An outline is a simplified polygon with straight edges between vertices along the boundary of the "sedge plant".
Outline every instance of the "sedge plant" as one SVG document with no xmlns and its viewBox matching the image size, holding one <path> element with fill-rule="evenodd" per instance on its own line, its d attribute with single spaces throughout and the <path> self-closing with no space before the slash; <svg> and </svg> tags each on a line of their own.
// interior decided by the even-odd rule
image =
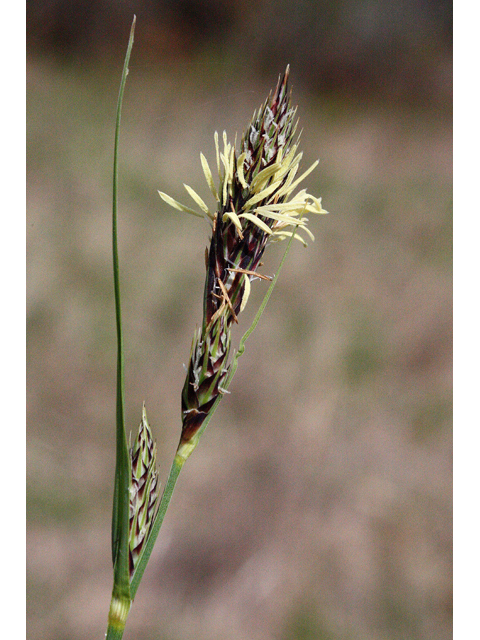
<svg viewBox="0 0 480 640">
<path fill-rule="evenodd" d="M 165 203 L 177 210 L 205 219 L 211 228 L 211 239 L 205 255 L 206 273 L 203 297 L 203 319 L 193 338 L 181 399 L 181 424 L 178 445 L 164 489 L 161 494 L 156 465 L 156 448 L 144 405 L 137 435 L 133 443 L 127 444 L 125 418 L 123 334 L 121 317 L 117 222 L 118 151 L 122 102 L 135 28 L 134 17 L 121 80 L 117 109 L 114 154 L 113 189 L 113 265 L 117 342 L 116 461 L 112 526 L 112 551 L 114 582 L 108 619 L 107 640 L 118 640 L 122 638 L 128 614 L 161 527 L 179 475 L 186 461 L 192 453 L 232 380 L 240 356 L 244 353 L 246 341 L 256 326 L 270 297 L 292 242 L 295 238 L 306 246 L 305 236 L 313 241 L 306 214 L 324 214 L 320 199 L 297 187 L 315 167 L 318 161 L 302 173 L 296 114 L 288 89 L 289 67 L 279 79 L 276 88 L 253 116 L 242 137 L 238 150 L 224 132 L 221 141 L 215 132 L 216 178 L 204 154 L 200 155 L 203 172 L 214 203 L 213 209 L 189 185 L 184 186 L 194 206 L 184 205 L 159 190 L 159 195 Z M 252 282 L 261 279 L 271 282 L 251 325 L 241 339 L 234 354 L 232 348 L 232 329 L 248 301 Z M 271 242 L 287 239 L 287 247 L 274 278 L 258 272 L 266 248 Z"/>
</svg>

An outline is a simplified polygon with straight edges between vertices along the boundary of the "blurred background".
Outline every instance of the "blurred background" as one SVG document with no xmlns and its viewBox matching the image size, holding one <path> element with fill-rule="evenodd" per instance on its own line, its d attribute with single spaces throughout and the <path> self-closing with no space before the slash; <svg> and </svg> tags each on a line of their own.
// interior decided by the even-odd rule
<svg viewBox="0 0 480 640">
<path fill-rule="evenodd" d="M 214 130 L 240 134 L 288 64 L 300 121 L 305 168 L 319 157 L 320 165 L 305 183 L 331 214 L 310 220 L 316 242 L 292 248 L 265 315 L 248 343 L 233 384 L 182 475 L 128 621 L 125 640 L 445 640 L 451 637 L 451 256 L 452 154 L 451 3 L 443 0 L 236 0 L 31 0 L 27 2 L 28 479 L 28 633 L 30 640 L 87 640 L 104 637 L 112 584 L 110 526 L 114 465 L 115 339 L 111 257 L 111 175 L 116 99 L 131 21 L 135 12 L 137 26 L 124 103 L 120 149 L 119 232 L 126 356 L 127 418 L 132 431 L 138 425 L 144 400 L 157 443 L 160 476 L 164 482 L 179 438 L 180 393 L 194 329 L 201 322 L 205 248 L 210 230 L 205 222 L 167 208 L 157 195 L 157 188 L 187 203 L 184 181 L 210 202 L 198 155 L 203 152 L 214 165 Z M 266 288 L 257 281 L 239 328 L 245 330 Z M 274 274 L 285 246 L 271 245 L 262 271 Z"/>
</svg>

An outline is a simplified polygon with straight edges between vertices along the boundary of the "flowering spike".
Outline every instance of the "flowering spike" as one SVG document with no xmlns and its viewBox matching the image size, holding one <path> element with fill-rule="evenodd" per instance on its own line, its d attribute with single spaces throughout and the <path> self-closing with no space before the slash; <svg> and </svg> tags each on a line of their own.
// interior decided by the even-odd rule
<svg viewBox="0 0 480 640">
<path fill-rule="evenodd" d="M 294 194 L 296 187 L 317 166 L 318 160 L 296 179 L 302 156 L 298 151 L 300 134 L 295 138 L 297 128 L 296 109 L 291 106 L 288 89 L 289 65 L 284 73 L 279 79 L 275 90 L 254 114 L 241 139 L 238 154 L 223 131 L 223 148 L 220 148 L 218 132 L 214 136 L 219 185 L 218 189 L 214 188 L 212 175 L 206 159 L 201 155 L 202 166 L 209 189 L 217 202 L 217 212 L 211 217 L 212 235 L 206 258 L 207 269 L 204 293 L 204 316 L 201 329 L 195 334 L 182 397 L 182 433 L 178 453 L 186 458 L 195 447 L 201 427 L 218 397 L 223 391 L 229 368 L 228 359 L 231 340 L 231 327 L 243 310 L 249 297 L 251 280 L 255 278 L 259 264 L 267 244 L 271 241 L 294 237 L 305 245 L 305 241 L 297 232 L 298 228 L 314 239 L 307 227 L 306 213 L 327 213 L 322 209 L 320 199 L 302 190 Z M 190 193 L 202 210 L 208 209 L 199 196 Z M 174 201 L 169 203 L 178 209 L 179 205 Z"/>
<path fill-rule="evenodd" d="M 132 579 L 139 557 L 147 541 L 150 528 L 154 519 L 159 497 L 159 486 L 156 467 L 156 445 L 153 440 L 146 413 L 145 406 L 143 406 L 142 417 L 134 445 L 130 448 L 131 471 L 130 494 L 129 539 L 129 562 L 130 580 Z"/>
</svg>

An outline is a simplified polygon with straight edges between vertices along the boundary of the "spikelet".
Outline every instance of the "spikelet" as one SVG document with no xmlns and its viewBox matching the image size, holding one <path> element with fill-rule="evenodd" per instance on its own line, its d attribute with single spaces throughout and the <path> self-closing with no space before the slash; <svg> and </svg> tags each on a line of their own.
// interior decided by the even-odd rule
<svg viewBox="0 0 480 640">
<path fill-rule="evenodd" d="M 145 406 L 143 406 L 142 417 L 136 439 L 130 450 L 131 470 L 129 527 L 129 565 L 130 579 L 132 579 L 138 559 L 147 540 L 150 528 L 153 522 L 159 498 L 159 485 L 156 467 L 156 444 L 153 440 L 146 413 Z"/>
</svg>

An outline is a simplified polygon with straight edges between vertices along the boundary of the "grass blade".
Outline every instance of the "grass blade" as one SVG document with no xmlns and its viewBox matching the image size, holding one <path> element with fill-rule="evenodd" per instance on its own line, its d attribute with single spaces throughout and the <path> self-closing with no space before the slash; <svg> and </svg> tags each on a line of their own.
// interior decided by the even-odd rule
<svg viewBox="0 0 480 640">
<path fill-rule="evenodd" d="M 112 241 L 115 310 L 117 341 L 116 423 L 116 461 L 112 524 L 112 558 L 114 566 L 114 583 L 108 621 L 107 640 L 116 640 L 122 637 L 126 619 L 131 605 L 129 573 L 129 500 L 130 460 L 125 427 L 124 357 L 121 309 L 118 245 L 117 213 L 118 175 L 118 153 L 120 133 L 121 112 L 130 56 L 133 44 L 136 17 L 134 17 L 131 28 L 118 97 L 115 134 L 113 169 Z"/>
</svg>

